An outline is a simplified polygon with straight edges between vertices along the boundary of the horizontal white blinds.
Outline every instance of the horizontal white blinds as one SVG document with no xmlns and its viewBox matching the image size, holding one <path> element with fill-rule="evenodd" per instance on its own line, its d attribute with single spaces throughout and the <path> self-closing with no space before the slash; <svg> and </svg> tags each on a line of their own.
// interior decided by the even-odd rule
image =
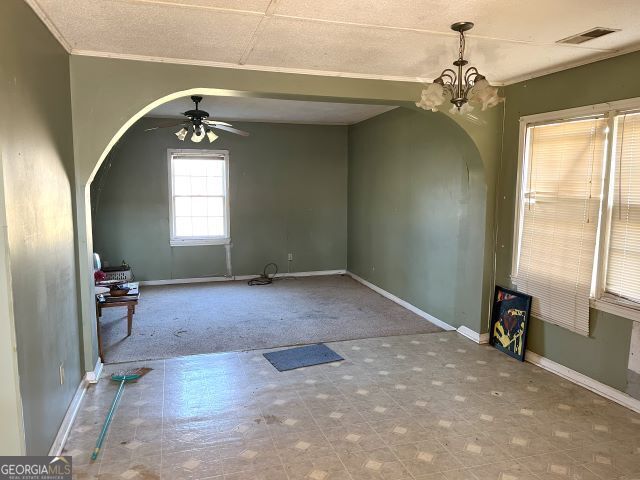
<svg viewBox="0 0 640 480">
<path fill-rule="evenodd" d="M 601 117 L 545 125 L 529 126 L 527 132 L 527 157 L 524 163 L 521 206 L 522 212 L 521 238 L 516 279 L 518 289 L 533 296 L 532 315 L 544 321 L 550 322 L 584 335 L 589 334 L 589 301 L 597 234 L 605 143 L 606 121 Z"/>
<path fill-rule="evenodd" d="M 612 173 L 614 186 L 610 203 L 612 207 L 610 229 L 609 251 L 605 291 L 640 303 L 640 113 L 616 116 L 615 138 L 612 167 Z"/>
</svg>

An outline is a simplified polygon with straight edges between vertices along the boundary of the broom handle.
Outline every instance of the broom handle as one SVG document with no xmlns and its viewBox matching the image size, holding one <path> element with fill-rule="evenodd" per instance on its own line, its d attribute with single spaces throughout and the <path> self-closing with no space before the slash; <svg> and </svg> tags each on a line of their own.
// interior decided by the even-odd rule
<svg viewBox="0 0 640 480">
<path fill-rule="evenodd" d="M 112 403 L 109 411 L 105 419 L 105 421 L 97 441 L 96 446 L 91 456 L 91 460 L 96 460 L 101 448 L 106 435 L 107 431 L 112 419 L 116 409 L 117 405 L 122 394 L 124 390 L 126 380 L 124 378 L 120 384 L 120 385 Z"/>
</svg>

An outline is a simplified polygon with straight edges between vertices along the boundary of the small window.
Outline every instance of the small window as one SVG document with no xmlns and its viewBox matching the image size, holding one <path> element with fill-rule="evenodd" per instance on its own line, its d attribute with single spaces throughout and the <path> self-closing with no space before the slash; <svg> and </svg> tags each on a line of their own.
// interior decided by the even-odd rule
<svg viewBox="0 0 640 480">
<path fill-rule="evenodd" d="M 168 150 L 169 165 L 171 246 L 192 245 L 209 245 L 230 243 L 229 225 L 228 172 L 228 151 L 182 150 Z"/>
</svg>

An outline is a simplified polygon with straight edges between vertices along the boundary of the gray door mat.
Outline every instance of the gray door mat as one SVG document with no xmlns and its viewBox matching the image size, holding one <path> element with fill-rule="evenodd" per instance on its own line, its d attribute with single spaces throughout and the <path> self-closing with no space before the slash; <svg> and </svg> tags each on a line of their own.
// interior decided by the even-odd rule
<svg viewBox="0 0 640 480">
<path fill-rule="evenodd" d="M 279 371 L 285 371 L 315 365 L 345 360 L 343 358 L 324 344 L 319 344 L 311 345 L 272 352 L 264 353 L 264 357 Z"/>
</svg>

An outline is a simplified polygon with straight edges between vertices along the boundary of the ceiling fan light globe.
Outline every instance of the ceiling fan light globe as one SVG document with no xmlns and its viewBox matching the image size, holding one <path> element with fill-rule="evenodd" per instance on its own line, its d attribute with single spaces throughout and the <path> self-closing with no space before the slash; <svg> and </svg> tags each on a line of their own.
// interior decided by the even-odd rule
<svg viewBox="0 0 640 480">
<path fill-rule="evenodd" d="M 212 143 L 219 138 L 212 130 L 208 130 L 206 134 L 207 137 L 209 141 L 209 143 Z"/>
<path fill-rule="evenodd" d="M 194 132 L 191 137 L 191 141 L 195 143 L 199 143 L 205 138 L 205 134 L 202 130 L 199 132 L 194 131 Z"/>
<path fill-rule="evenodd" d="M 179 130 L 180 131 L 175 132 L 175 134 L 180 141 L 184 141 L 188 133 L 188 130 L 184 127 Z"/>
</svg>

